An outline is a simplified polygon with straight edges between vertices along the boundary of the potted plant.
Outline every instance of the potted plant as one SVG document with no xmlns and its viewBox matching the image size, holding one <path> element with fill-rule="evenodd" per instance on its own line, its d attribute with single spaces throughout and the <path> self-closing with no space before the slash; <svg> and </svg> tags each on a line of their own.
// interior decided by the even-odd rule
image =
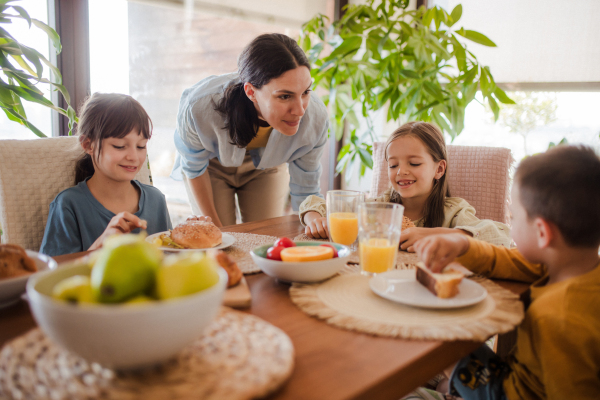
<svg viewBox="0 0 600 400">
<path fill-rule="evenodd" d="M 0 106 L 10 120 L 17 122 L 25 126 L 39 137 L 47 137 L 28 120 L 22 102 L 24 100 L 40 104 L 50 108 L 68 117 L 69 121 L 70 133 L 76 120 L 75 110 L 70 106 L 70 98 L 66 89 L 62 84 L 62 77 L 58 69 L 38 51 L 22 44 L 2 27 L 18 19 L 26 20 L 30 28 L 33 25 L 45 32 L 51 41 L 57 54 L 61 51 L 60 38 L 56 31 L 44 23 L 31 17 L 23 7 L 11 4 L 15 0 L 0 0 L 0 64 L 1 68 L 0 81 Z M 39 83 L 49 84 L 61 93 L 68 106 L 66 110 L 55 105 L 45 97 L 42 91 L 35 85 Z M 50 69 L 50 79 L 42 78 L 45 66 Z"/>
<path fill-rule="evenodd" d="M 514 103 L 495 83 L 489 67 L 481 65 L 464 43 L 465 39 L 487 46 L 497 46 L 482 33 L 455 27 L 462 14 L 462 6 L 458 5 L 449 13 L 438 6 L 428 9 L 407 10 L 409 0 L 368 0 L 366 4 L 346 6 L 344 16 L 330 25 L 326 16 L 319 14 L 303 25 L 299 41 L 311 61 L 315 86 L 326 89 L 328 94 L 323 100 L 329 106 L 332 130 L 339 141 L 343 137 L 346 127 L 349 134 L 339 153 L 336 172 L 340 172 L 349 166 L 353 170 L 358 166 L 361 177 L 367 168 L 372 168 L 372 143 L 376 140 L 371 119 L 372 111 L 387 108 L 387 120 L 404 122 L 410 120 L 432 121 L 453 138 L 463 131 L 465 109 L 480 88 L 484 100 L 498 119 L 499 103 Z M 367 127 L 363 132 L 358 132 L 360 123 L 357 112 L 363 117 Z"/>
</svg>

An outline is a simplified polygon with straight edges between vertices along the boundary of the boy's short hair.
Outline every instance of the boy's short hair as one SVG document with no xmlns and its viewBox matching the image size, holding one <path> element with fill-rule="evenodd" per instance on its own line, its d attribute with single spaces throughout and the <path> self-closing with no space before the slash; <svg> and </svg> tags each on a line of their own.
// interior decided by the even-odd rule
<svg viewBox="0 0 600 400">
<path fill-rule="evenodd" d="M 541 217 L 557 226 L 566 243 L 575 247 L 592 247 L 600 245 L 600 159 L 591 148 L 584 146 L 559 146 L 544 153 L 529 157 L 522 161 L 516 172 L 515 179 L 519 186 L 520 200 L 527 213 L 529 218 Z"/>
</svg>

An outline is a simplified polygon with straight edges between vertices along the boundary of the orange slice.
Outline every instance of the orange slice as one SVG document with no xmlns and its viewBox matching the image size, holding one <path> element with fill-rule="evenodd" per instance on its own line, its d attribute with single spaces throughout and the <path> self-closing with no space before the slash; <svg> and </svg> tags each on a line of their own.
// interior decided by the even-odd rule
<svg viewBox="0 0 600 400">
<path fill-rule="evenodd" d="M 280 254 L 282 261 L 294 262 L 298 262 L 315 261 L 324 260 L 333 258 L 334 254 L 333 249 L 329 247 L 323 246 L 298 246 L 294 247 L 291 247 L 283 249 Z"/>
</svg>

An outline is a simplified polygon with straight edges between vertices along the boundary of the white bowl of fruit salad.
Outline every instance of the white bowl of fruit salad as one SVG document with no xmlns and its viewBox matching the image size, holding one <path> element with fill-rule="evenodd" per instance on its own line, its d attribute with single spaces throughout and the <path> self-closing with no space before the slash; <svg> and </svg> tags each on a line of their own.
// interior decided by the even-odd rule
<svg viewBox="0 0 600 400">
<path fill-rule="evenodd" d="M 200 336 L 216 315 L 221 305 L 228 278 L 227 274 L 213 258 L 202 253 L 188 253 L 163 258 L 162 253 L 138 235 L 122 235 L 113 243 L 106 243 L 94 259 L 86 262 L 78 262 L 32 276 L 26 286 L 32 312 L 39 326 L 55 343 L 91 362 L 97 362 L 109 368 L 122 369 L 139 368 L 154 365 L 167 360 Z"/>
<path fill-rule="evenodd" d="M 351 254 L 350 249 L 346 246 L 330 242 L 294 242 L 288 238 L 281 238 L 273 244 L 258 247 L 251 251 L 251 255 L 254 261 L 264 273 L 285 282 L 295 282 L 308 283 L 322 281 L 333 276 L 345 266 Z"/>
</svg>

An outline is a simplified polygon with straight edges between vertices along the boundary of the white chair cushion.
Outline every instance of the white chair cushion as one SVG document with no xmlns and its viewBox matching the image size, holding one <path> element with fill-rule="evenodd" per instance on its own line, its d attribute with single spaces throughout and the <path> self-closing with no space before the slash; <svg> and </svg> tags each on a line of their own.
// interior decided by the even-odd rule
<svg viewBox="0 0 600 400">
<path fill-rule="evenodd" d="M 77 137 L 58 137 L 28 140 L 0 140 L 0 226 L 3 231 L 2 242 L 17 244 L 28 249 L 38 251 L 41 244 L 49 210 L 49 205 L 58 193 L 74 185 L 76 162 L 83 153 Z M 147 161 L 135 177 L 144 184 L 151 184 Z"/>
</svg>

